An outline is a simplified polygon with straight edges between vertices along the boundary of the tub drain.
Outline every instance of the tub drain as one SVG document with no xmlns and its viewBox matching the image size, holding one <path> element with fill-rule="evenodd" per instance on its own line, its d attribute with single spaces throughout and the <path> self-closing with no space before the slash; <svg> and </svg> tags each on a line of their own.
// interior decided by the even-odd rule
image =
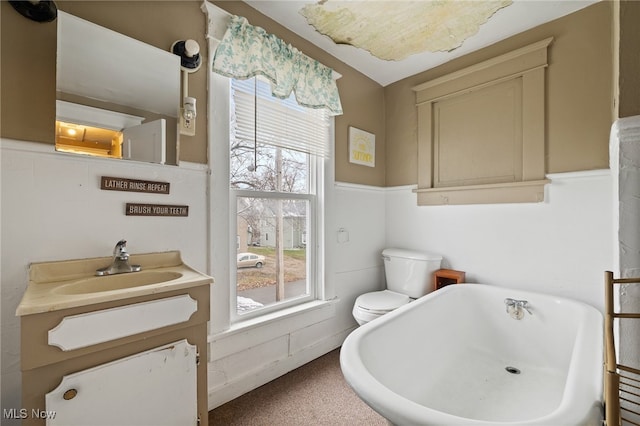
<svg viewBox="0 0 640 426">
<path fill-rule="evenodd" d="M 519 369 L 511 366 L 508 366 L 504 369 L 508 372 L 512 374 L 519 374 L 522 372 Z"/>
</svg>

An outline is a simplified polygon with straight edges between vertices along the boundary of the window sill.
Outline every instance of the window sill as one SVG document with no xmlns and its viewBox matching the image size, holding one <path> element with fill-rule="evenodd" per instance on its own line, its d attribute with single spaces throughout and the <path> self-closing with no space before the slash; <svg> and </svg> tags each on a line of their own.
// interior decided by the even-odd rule
<svg viewBox="0 0 640 426">
<path fill-rule="evenodd" d="M 239 333 L 244 333 L 253 329 L 266 326 L 293 318 L 304 314 L 309 317 L 307 320 L 295 318 L 296 329 L 331 318 L 335 315 L 335 299 L 333 300 L 317 300 L 305 303 L 281 310 L 245 320 L 240 321 L 231 325 L 229 329 L 214 335 L 210 335 L 208 339 L 209 342 L 226 338 Z"/>
<path fill-rule="evenodd" d="M 494 184 L 475 185 L 452 187 L 428 188 L 419 188 L 414 190 L 417 194 L 418 198 L 417 202 L 418 206 L 433 205 L 491 204 L 504 203 L 523 203 L 544 202 L 544 186 L 551 181 L 548 179 L 539 180 Z"/>
</svg>

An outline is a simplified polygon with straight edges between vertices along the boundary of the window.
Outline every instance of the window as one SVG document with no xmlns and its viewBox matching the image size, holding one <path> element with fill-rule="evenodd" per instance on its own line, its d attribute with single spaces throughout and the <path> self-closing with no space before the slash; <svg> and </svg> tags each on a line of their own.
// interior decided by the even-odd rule
<svg viewBox="0 0 640 426">
<path fill-rule="evenodd" d="M 231 296 L 237 300 L 235 320 L 247 318 L 316 299 L 319 292 L 318 268 L 321 200 L 323 181 L 323 164 L 329 152 L 330 120 L 327 110 L 306 108 L 297 104 L 294 95 L 285 100 L 272 97 L 269 82 L 261 77 L 247 80 L 231 80 L 230 101 L 230 127 L 229 166 L 230 204 L 235 211 L 235 227 L 230 234 L 237 237 L 238 244 L 236 256 L 235 279 Z"/>
</svg>

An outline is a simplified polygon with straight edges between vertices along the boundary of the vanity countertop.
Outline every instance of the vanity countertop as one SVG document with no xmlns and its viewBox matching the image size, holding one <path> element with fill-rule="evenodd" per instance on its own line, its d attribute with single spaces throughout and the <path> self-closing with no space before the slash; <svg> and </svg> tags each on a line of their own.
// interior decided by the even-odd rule
<svg viewBox="0 0 640 426">
<path fill-rule="evenodd" d="M 142 265 L 142 271 L 101 277 L 95 277 L 95 271 L 107 265 L 112 261 L 112 257 L 106 257 L 52 262 L 32 263 L 29 268 L 29 283 L 21 301 L 16 310 L 16 315 L 21 316 L 54 311 L 99 303 L 184 289 L 212 283 L 213 278 L 198 271 L 183 263 L 179 251 L 130 255 L 130 263 Z M 94 288 L 102 279 L 106 283 L 112 276 L 124 282 L 127 278 L 136 279 L 146 273 L 151 273 L 172 278 L 164 281 L 109 290 L 87 291 L 77 291 L 70 293 L 64 290 L 73 286 L 81 290 L 85 281 L 90 282 Z"/>
</svg>

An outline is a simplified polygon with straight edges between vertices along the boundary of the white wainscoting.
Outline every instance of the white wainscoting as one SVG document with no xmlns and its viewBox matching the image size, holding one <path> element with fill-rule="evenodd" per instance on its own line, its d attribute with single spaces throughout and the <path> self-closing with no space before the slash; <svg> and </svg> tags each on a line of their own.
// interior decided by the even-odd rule
<svg viewBox="0 0 640 426">
<path fill-rule="evenodd" d="M 445 267 L 467 271 L 467 281 L 538 291 L 573 298 L 603 309 L 603 272 L 613 266 L 612 184 L 610 171 L 602 170 L 547 175 L 552 182 L 546 186 L 545 203 L 453 206 L 430 206 L 418 207 L 411 186 L 387 191 L 386 235 L 388 244 L 443 254 Z"/>
</svg>

